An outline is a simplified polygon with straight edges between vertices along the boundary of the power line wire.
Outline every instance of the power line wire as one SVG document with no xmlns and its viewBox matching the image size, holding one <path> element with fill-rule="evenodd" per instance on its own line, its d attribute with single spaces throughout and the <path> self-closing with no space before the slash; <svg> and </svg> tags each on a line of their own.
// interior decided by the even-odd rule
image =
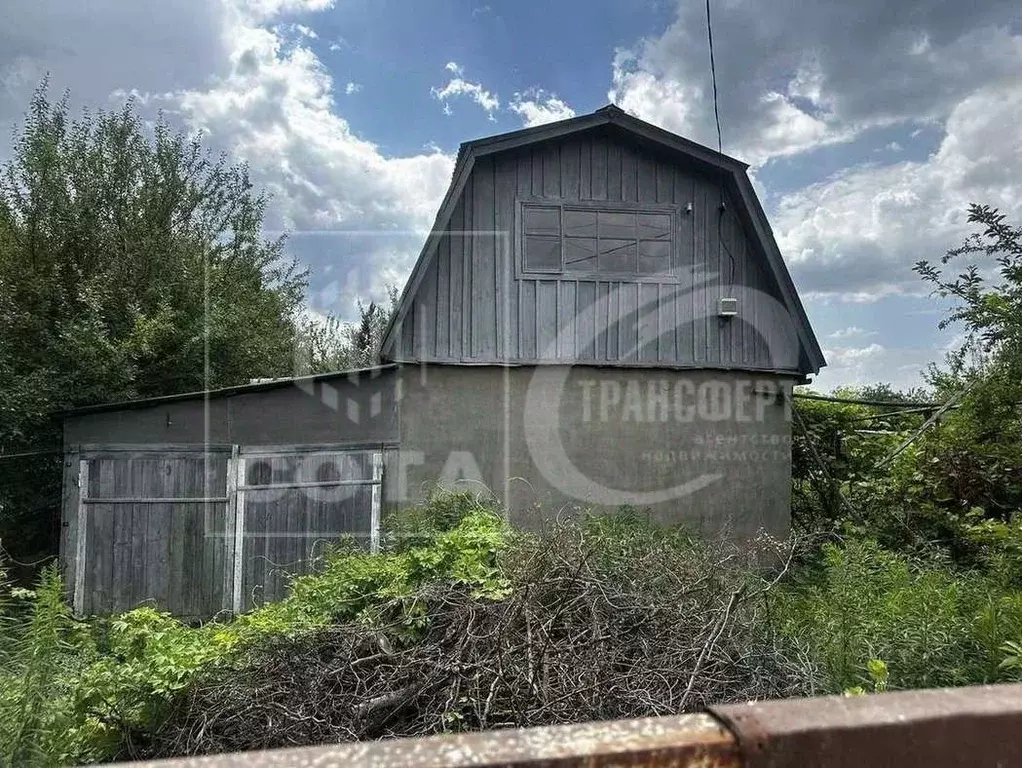
<svg viewBox="0 0 1022 768">
<path fill-rule="evenodd" d="M 706 0 L 706 20 L 714 114 L 717 136 L 717 147 L 719 155 L 723 155 L 722 146 L 722 133 L 719 112 L 717 83 L 716 77 L 710 0 Z M 733 285 L 736 268 L 735 258 L 730 249 L 724 242 L 723 233 L 723 221 L 727 211 L 724 194 L 724 175 L 721 169 L 718 181 L 719 201 L 717 233 L 718 237 L 718 262 L 719 264 L 722 249 L 727 254 L 729 261 L 729 270 L 727 284 L 729 288 Z"/>
</svg>

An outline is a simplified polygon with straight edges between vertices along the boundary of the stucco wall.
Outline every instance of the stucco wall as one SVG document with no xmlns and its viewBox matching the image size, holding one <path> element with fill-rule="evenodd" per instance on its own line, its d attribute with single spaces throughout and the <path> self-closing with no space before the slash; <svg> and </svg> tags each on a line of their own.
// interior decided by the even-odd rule
<svg viewBox="0 0 1022 768">
<path fill-rule="evenodd" d="M 788 533 L 790 500 L 790 398 L 790 380 L 766 375 L 729 372 L 614 369 L 575 366 L 503 367 L 431 366 L 402 369 L 400 413 L 401 450 L 389 457 L 383 497 L 389 506 L 418 501 L 437 483 L 490 490 L 511 509 L 518 523 L 536 529 L 563 508 L 634 506 L 662 522 L 685 522 L 709 534 L 727 528 L 737 539 L 751 536 L 761 529 L 780 537 Z"/>
<path fill-rule="evenodd" d="M 64 423 L 64 444 L 67 449 L 80 445 L 100 446 L 112 444 L 201 446 L 205 444 L 279 445 L 326 444 L 356 446 L 397 442 L 398 432 L 395 386 L 396 369 L 388 369 L 375 374 L 340 375 L 251 391 L 241 390 L 228 395 L 215 394 L 207 401 L 201 396 L 169 401 L 142 402 L 133 406 L 68 416 Z"/>
</svg>

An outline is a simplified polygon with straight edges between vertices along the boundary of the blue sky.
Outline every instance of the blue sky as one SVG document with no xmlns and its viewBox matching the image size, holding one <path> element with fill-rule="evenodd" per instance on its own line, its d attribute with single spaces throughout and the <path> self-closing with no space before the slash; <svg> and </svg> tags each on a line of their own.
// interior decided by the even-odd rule
<svg viewBox="0 0 1022 768">
<path fill-rule="evenodd" d="M 0 129 L 8 136 L 42 75 L 49 72 L 55 90 L 71 89 L 74 104 L 111 108 L 132 94 L 144 111 L 205 134 L 208 144 L 250 164 L 254 178 L 274 195 L 268 225 L 291 232 L 290 250 L 311 269 L 310 309 L 352 318 L 357 300 L 383 297 L 387 285 L 403 285 L 448 182 L 459 142 L 592 110 L 610 101 L 647 120 L 703 143 L 714 144 L 703 2 L 605 0 L 551 3 L 462 0 L 176 0 L 170 3 L 100 0 L 75 8 L 59 0 L 8 3 L 0 13 Z M 712 0 L 724 150 L 746 161 L 830 364 L 818 380 L 822 388 L 885 381 L 904 387 L 919 383 L 919 370 L 956 342 L 955 330 L 937 331 L 943 307 L 929 296 L 910 268 L 918 259 L 938 257 L 966 235 L 965 208 L 972 201 L 994 204 L 1018 220 L 1022 217 L 1022 138 L 1022 18 L 1016 2 L 989 0 L 974 3 L 868 0 L 853 4 L 812 0 Z"/>
</svg>

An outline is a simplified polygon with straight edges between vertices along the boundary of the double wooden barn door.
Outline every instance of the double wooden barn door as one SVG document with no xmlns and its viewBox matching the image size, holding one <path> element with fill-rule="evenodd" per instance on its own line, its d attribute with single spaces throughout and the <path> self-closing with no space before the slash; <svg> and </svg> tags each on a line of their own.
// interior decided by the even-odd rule
<svg viewBox="0 0 1022 768">
<path fill-rule="evenodd" d="M 376 450 L 307 450 L 235 447 L 229 451 L 115 452 L 80 459 L 78 474 L 79 501 L 74 536 L 75 558 L 73 598 L 76 615 L 120 612 L 145 604 L 185 617 L 208 617 L 224 610 L 239 612 L 285 596 L 290 577 L 310 571 L 326 544 L 347 537 L 374 551 L 378 546 L 382 480 L 382 454 Z"/>
</svg>

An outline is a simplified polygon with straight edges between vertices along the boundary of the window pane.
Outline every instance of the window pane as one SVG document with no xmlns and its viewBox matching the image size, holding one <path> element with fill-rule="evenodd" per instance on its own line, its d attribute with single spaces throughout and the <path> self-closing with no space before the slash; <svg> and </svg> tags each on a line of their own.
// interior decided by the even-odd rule
<svg viewBox="0 0 1022 768">
<path fill-rule="evenodd" d="M 638 236 L 640 239 L 657 240 L 669 240 L 671 235 L 671 219 L 669 215 L 663 214 L 641 213 L 638 216 Z"/>
<path fill-rule="evenodd" d="M 560 222 L 559 209 L 555 207 L 540 207 L 526 206 L 524 210 L 525 234 L 540 234 L 556 236 L 560 236 Z"/>
<path fill-rule="evenodd" d="M 566 237 L 564 241 L 564 270 L 591 272 L 596 270 L 596 262 L 597 248 L 595 238 L 572 238 Z"/>
<path fill-rule="evenodd" d="M 525 269 L 530 270 L 561 271 L 560 238 L 528 235 L 525 238 Z"/>
<path fill-rule="evenodd" d="M 564 231 L 565 236 L 595 238 L 596 234 L 597 215 L 595 210 L 577 210 L 565 209 L 563 213 Z"/>
<path fill-rule="evenodd" d="M 639 248 L 638 271 L 643 275 L 666 273 L 670 272 L 670 240 L 658 240 L 656 241 L 640 241 Z"/>
<path fill-rule="evenodd" d="M 634 273 L 636 269 L 636 245 L 634 240 L 606 239 L 601 239 L 599 243 L 599 249 L 598 264 L 600 272 L 627 273 Z"/>
<path fill-rule="evenodd" d="M 613 239 L 636 239 L 636 215 L 633 213 L 601 212 L 598 217 L 599 221 L 599 237 Z"/>
</svg>

